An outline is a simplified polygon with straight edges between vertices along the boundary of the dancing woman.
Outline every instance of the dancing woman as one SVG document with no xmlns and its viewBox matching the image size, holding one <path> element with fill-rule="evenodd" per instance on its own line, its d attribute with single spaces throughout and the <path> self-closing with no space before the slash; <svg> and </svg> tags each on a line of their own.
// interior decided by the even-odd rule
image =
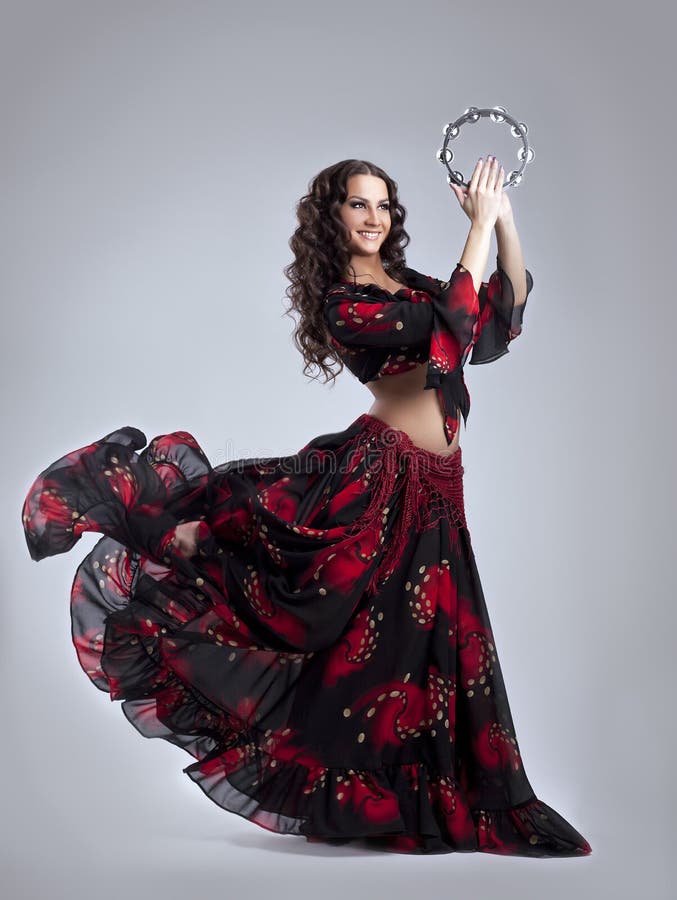
<svg viewBox="0 0 677 900">
<path fill-rule="evenodd" d="M 71 591 L 72 635 L 79 662 L 94 685 L 121 702 L 126 717 L 143 736 L 171 741 L 194 758 L 183 770 L 217 805 L 273 832 L 338 843 L 361 839 L 374 848 L 403 853 L 485 852 L 534 856 L 589 855 L 592 846 L 568 821 L 536 796 L 525 773 L 465 516 L 460 424 L 471 408 L 463 366 L 497 361 L 521 332 L 526 299 L 532 288 L 497 160 L 479 160 L 467 189 L 452 187 L 471 224 L 462 256 L 446 282 L 406 266 L 405 214 L 394 180 L 372 163 L 347 159 L 318 173 L 298 205 L 287 293 L 299 321 L 294 340 L 306 363 L 333 377 L 328 361 L 348 368 L 371 392 L 375 402 L 343 430 L 315 437 L 294 455 L 238 460 L 213 467 L 194 436 L 182 430 L 148 439 L 140 429 L 127 425 L 56 460 L 33 481 L 22 507 L 22 527 L 33 560 L 69 551 L 87 530 L 103 535 L 77 569 Z M 481 280 L 494 228 L 498 244 L 497 267 L 487 283 Z"/>
</svg>

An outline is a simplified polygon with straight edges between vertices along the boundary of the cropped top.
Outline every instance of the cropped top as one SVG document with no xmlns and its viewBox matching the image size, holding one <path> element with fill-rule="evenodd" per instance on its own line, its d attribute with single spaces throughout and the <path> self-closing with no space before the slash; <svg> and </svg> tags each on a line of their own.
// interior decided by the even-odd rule
<svg viewBox="0 0 677 900">
<path fill-rule="evenodd" d="M 428 361 L 425 389 L 436 389 L 443 414 L 446 440 L 451 445 L 458 427 L 461 414 L 466 425 L 470 407 L 470 398 L 463 374 L 465 363 L 480 364 L 495 361 L 509 352 L 509 343 L 521 333 L 526 301 L 516 306 L 512 282 L 496 256 L 497 267 L 487 282 L 482 282 L 478 293 L 475 289 L 471 273 L 458 263 L 449 280 L 444 282 L 408 267 L 403 269 L 401 280 L 407 285 L 393 294 L 375 284 L 362 284 L 341 280 L 330 285 L 323 300 L 323 315 L 335 350 L 347 368 L 363 383 L 412 369 L 416 364 Z M 533 286 L 532 274 L 525 269 L 528 298 Z"/>
</svg>

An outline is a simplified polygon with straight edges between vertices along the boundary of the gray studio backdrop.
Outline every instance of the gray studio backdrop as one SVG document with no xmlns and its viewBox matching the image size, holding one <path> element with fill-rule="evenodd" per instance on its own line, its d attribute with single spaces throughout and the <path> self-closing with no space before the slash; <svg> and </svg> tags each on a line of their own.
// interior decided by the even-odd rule
<svg viewBox="0 0 677 900">
<path fill-rule="evenodd" d="M 669 6 L 649 1 L 636 11 L 611 2 L 583 3 L 313 2 L 272 3 L 19 0 L 2 5 L 0 28 L 2 197 L 2 493 L 4 529 L 1 651 L 2 717 L 2 889 L 10 900 L 210 896 L 287 897 L 453 896 L 665 898 L 674 858 L 674 508 L 674 127 L 668 111 Z M 461 854 L 424 858 L 307 845 L 302 838 L 277 836 L 218 808 L 180 771 L 190 757 L 162 741 L 145 741 L 80 670 L 71 642 L 68 596 L 75 567 L 99 537 L 88 533 L 68 555 L 33 563 L 20 528 L 20 503 L 34 476 L 55 458 L 127 424 L 151 437 L 177 429 L 192 432 L 215 465 L 229 458 L 295 452 L 314 436 L 344 428 L 371 405 L 371 395 L 346 370 L 333 388 L 303 376 L 283 298 L 295 204 L 319 169 L 347 156 L 371 159 L 396 177 L 408 215 L 410 266 L 447 278 L 462 251 L 468 224 L 435 158 L 444 125 L 470 105 L 498 105 L 527 123 L 537 156 L 511 197 L 527 265 L 535 279 L 521 338 L 498 363 L 466 370 L 473 408 L 462 436 L 469 524 L 528 775 L 538 795 L 576 825 L 594 846 L 588 859 L 536 860 Z M 517 146 L 495 125 L 465 147 L 507 157 Z M 494 240 L 485 277 L 494 266 Z"/>
</svg>

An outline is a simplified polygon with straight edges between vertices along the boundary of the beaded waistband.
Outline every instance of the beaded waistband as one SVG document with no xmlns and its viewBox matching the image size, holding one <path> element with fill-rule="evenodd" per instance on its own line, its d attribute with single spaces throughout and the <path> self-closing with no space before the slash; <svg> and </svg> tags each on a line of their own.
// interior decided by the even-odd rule
<svg viewBox="0 0 677 900">
<path fill-rule="evenodd" d="M 466 527 L 464 504 L 462 451 L 460 447 L 451 455 L 438 454 L 415 445 L 407 433 L 391 426 L 377 418 L 365 413 L 356 420 L 367 437 L 367 445 L 375 449 L 374 461 L 378 470 L 373 496 L 368 510 L 360 523 L 360 527 L 381 517 L 384 506 L 401 479 L 402 485 L 401 512 L 384 559 L 372 576 L 369 588 L 374 589 L 379 578 L 385 573 L 391 571 L 404 547 L 412 525 L 421 530 L 445 513 L 433 499 L 435 492 L 448 500 L 446 513 L 456 527 Z"/>
<path fill-rule="evenodd" d="M 419 465 L 424 466 L 428 471 L 442 474 L 451 473 L 462 467 L 462 449 L 460 445 L 455 452 L 450 454 L 440 454 L 418 446 L 412 440 L 408 433 L 403 430 L 395 428 L 382 420 L 367 413 L 363 413 L 358 417 L 357 422 L 370 432 L 379 435 L 383 444 L 397 447 L 400 454 L 405 453 L 416 457 Z"/>
</svg>

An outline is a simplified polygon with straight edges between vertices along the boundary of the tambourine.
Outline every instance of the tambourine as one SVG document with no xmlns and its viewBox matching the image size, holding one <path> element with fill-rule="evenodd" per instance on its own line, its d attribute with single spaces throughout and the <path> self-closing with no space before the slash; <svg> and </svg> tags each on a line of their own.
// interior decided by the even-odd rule
<svg viewBox="0 0 677 900">
<path fill-rule="evenodd" d="M 463 180 L 463 175 L 460 171 L 452 169 L 450 165 L 454 157 L 454 153 L 449 147 L 449 142 L 456 139 L 459 135 L 461 127 L 467 123 L 476 123 L 480 118 L 487 117 L 493 122 L 498 123 L 506 122 L 511 125 L 511 135 L 521 140 L 522 145 L 517 152 L 517 159 L 521 161 L 519 168 L 511 171 L 503 185 L 504 188 L 518 185 L 522 179 L 527 164 L 535 158 L 535 151 L 529 144 L 526 136 L 528 131 L 527 125 L 512 118 L 503 107 L 496 106 L 491 108 L 468 107 L 458 119 L 445 125 L 443 130 L 444 140 L 443 146 L 436 154 L 438 160 L 446 167 L 448 172 L 447 179 L 448 183 L 468 187 L 468 183 Z"/>
</svg>

